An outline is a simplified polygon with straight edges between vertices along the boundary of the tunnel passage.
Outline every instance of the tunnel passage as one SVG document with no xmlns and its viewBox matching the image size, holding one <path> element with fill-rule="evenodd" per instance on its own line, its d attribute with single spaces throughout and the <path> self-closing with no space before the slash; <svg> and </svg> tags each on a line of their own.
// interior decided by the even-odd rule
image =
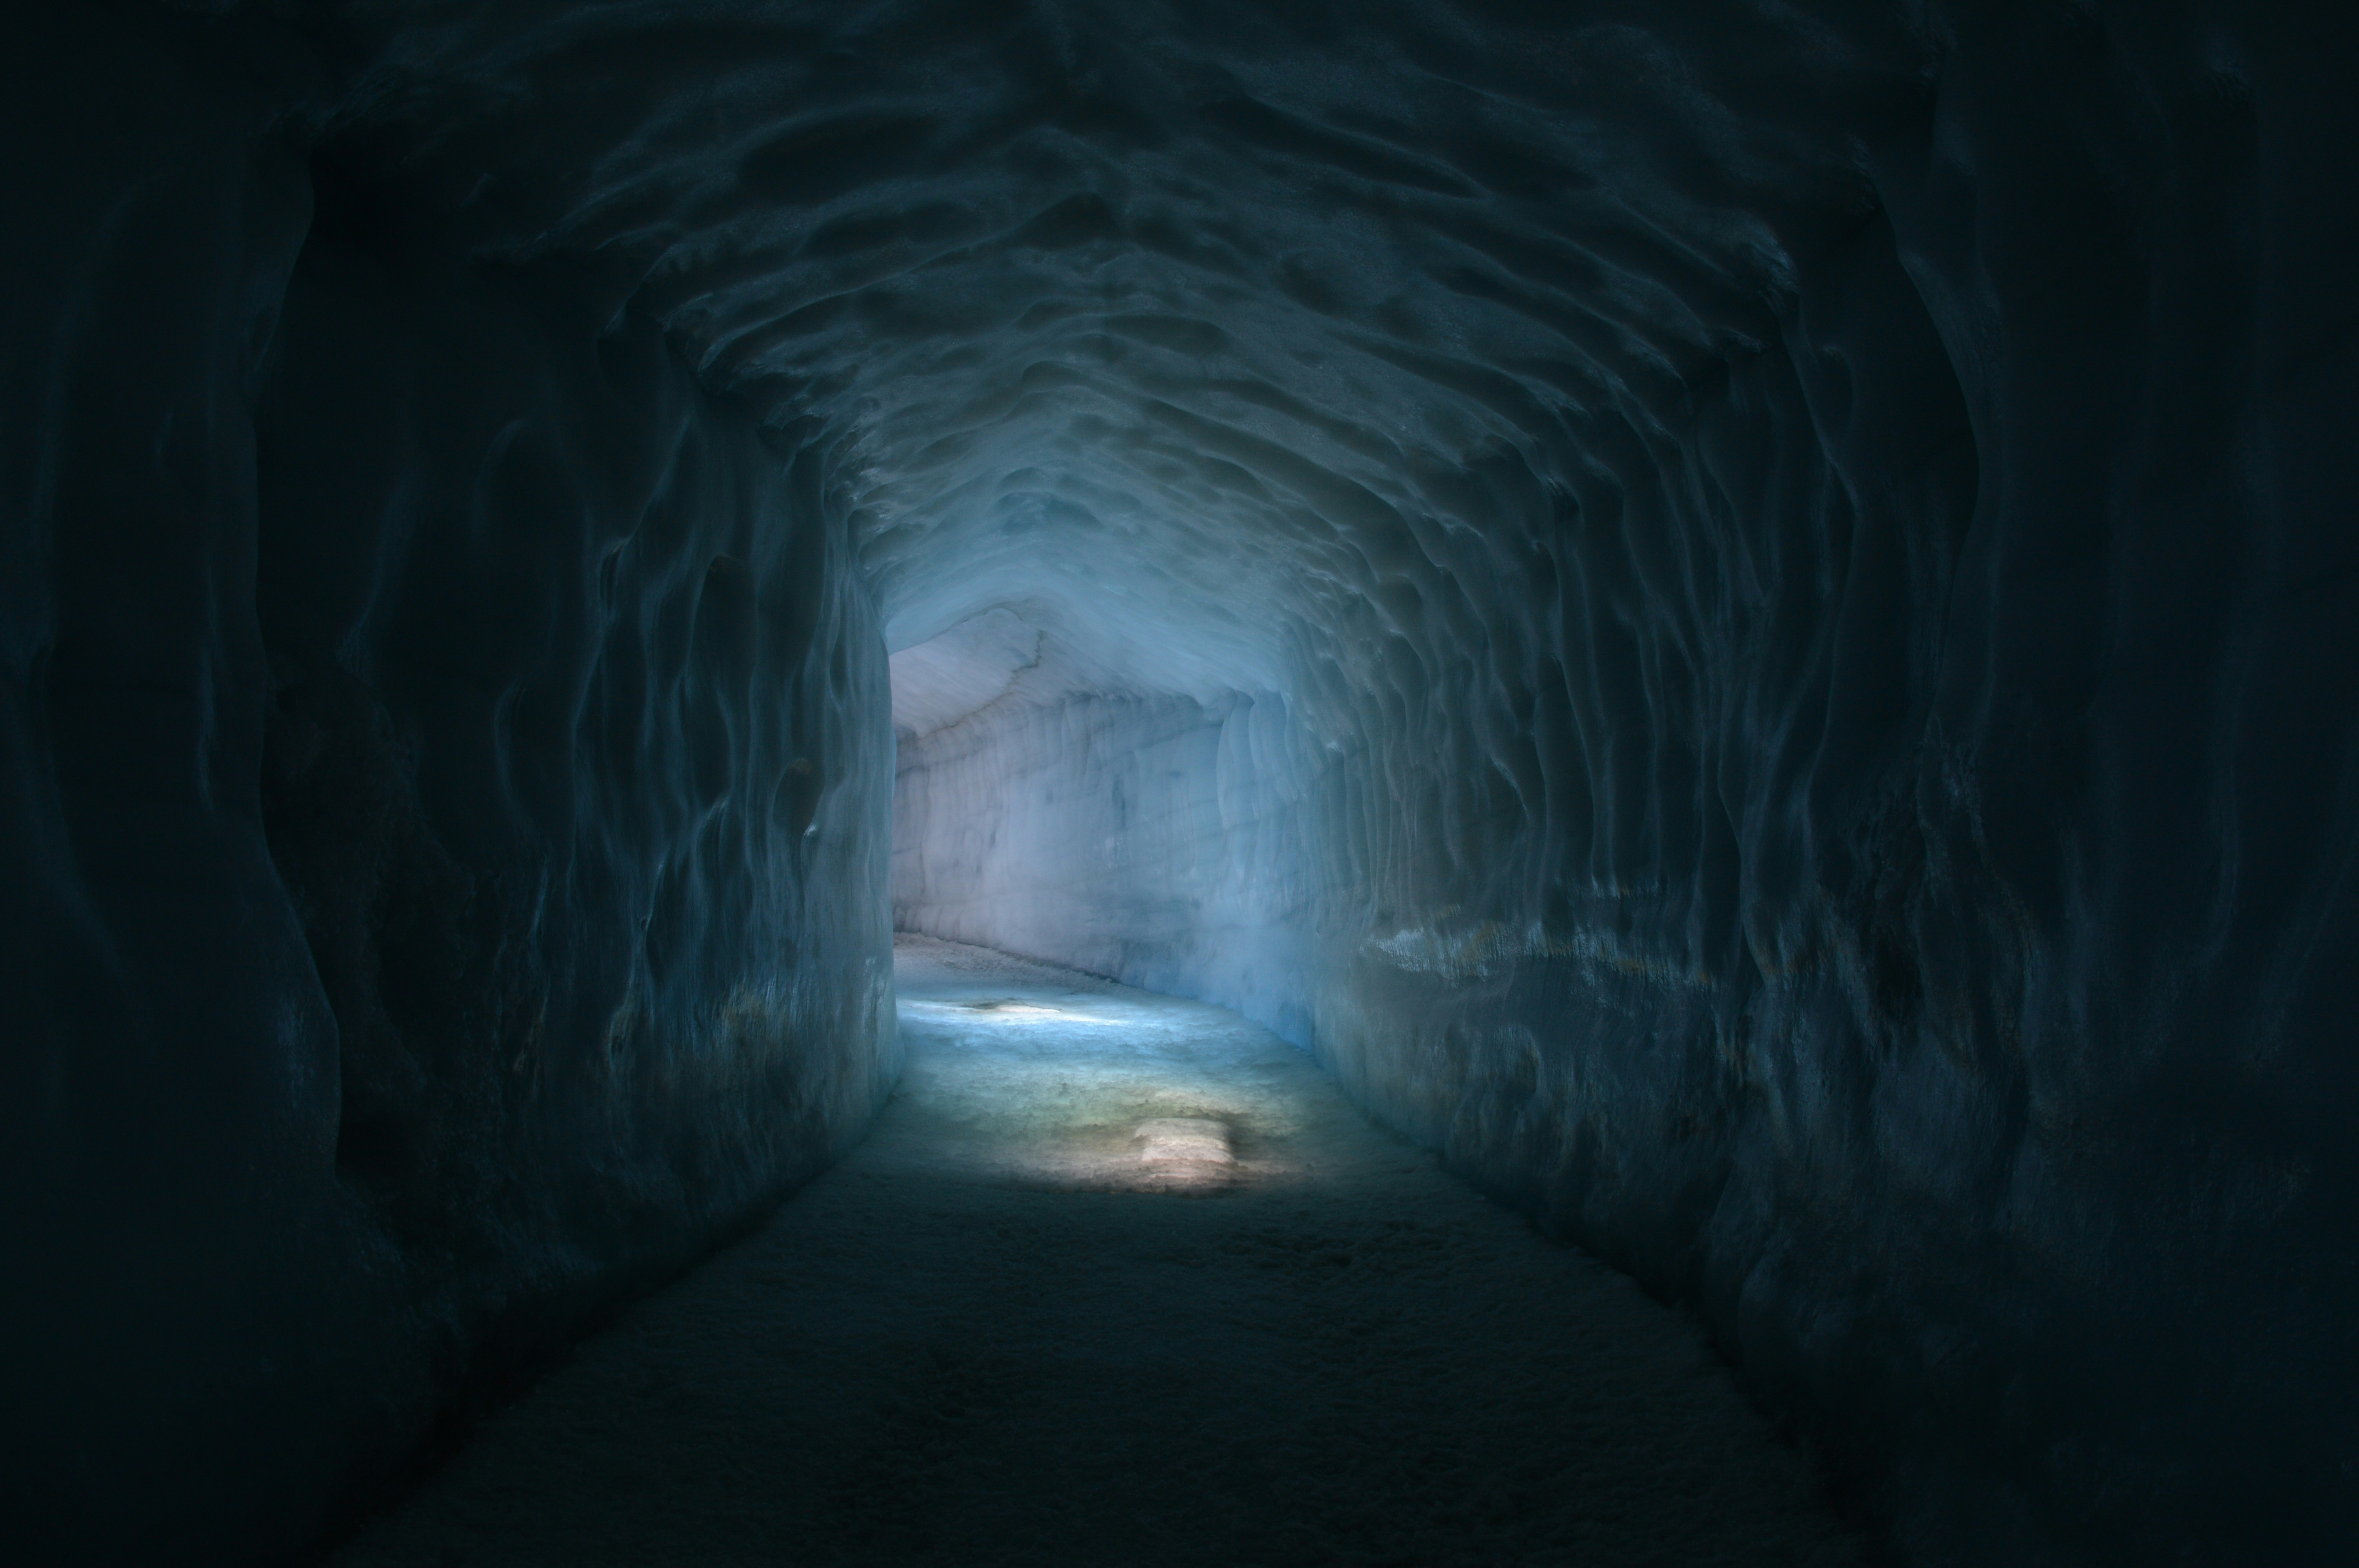
<svg viewBox="0 0 2359 1568">
<path fill-rule="evenodd" d="M 1434 1568 L 1732 1563 L 1852 1568 L 1873 1559 L 1821 1498 L 1807 1453 L 1775 1439 L 1684 1315 L 1650 1302 L 1625 1276 L 1549 1239 L 1358 1113 L 1308 1055 L 1232 1012 L 980 949 L 904 935 L 895 940 L 903 1077 L 859 1145 L 729 1252 L 626 1310 L 568 1364 L 490 1420 L 448 1465 L 328 1559 L 325 1568 L 483 1563 L 776 1562 L 1001 1568 L 1048 1562 L 1118 1563 L 1125 1568 L 1316 1568 L 1380 1560 Z"/>
<path fill-rule="evenodd" d="M 895 923 L 1231 1006 L 1311 1050 L 1365 1107 L 1704 1320 L 1757 1397 L 1817 1435 L 1925 1560 L 2298 1560 L 2353 1533 L 2353 1076 L 2337 984 L 2354 957 L 2351 368 L 2349 26 L 2288 4 L 2221 11 L 2071 5 L 1115 6 L 371 4 L 51 7 L 10 59 L 9 256 L 5 597 L 11 1172 L 10 1384 L 28 1404 L 7 1466 L 33 1537 L 241 1560 L 293 1552 L 371 1497 L 440 1422 L 540 1366 L 604 1307 L 730 1235 L 853 1140 L 895 1075 L 888 935 Z"/>
<path fill-rule="evenodd" d="M 1093 674 L 1057 633 L 1037 631 L 1021 612 L 997 605 L 890 658 L 897 752 L 890 899 L 896 928 L 1050 958 L 1161 991 L 1214 1000 L 1306 1046 L 1313 1038 L 1309 994 L 1311 811 L 1304 796 L 1299 735 L 1285 696 L 1272 690 L 1189 692 L 1158 686 L 1165 667 L 1148 662 L 1127 682 Z M 1036 603 L 1031 615 L 1053 625 L 1052 613 Z"/>
</svg>

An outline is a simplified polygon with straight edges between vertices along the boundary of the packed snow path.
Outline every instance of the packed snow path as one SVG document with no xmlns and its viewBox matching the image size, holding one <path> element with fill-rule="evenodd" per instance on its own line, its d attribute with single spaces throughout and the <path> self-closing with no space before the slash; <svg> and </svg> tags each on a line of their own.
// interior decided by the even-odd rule
<svg viewBox="0 0 2359 1568">
<path fill-rule="evenodd" d="M 1232 1013 L 962 946 L 904 936 L 896 946 L 906 1076 L 866 1141 L 743 1244 L 631 1311 L 523 1400 L 496 1415 L 408 1504 L 342 1553 L 339 1564 L 1038 1563 L 1053 1565 L 1810 1563 L 1854 1563 L 1859 1547 L 1821 1503 L 1807 1460 L 1775 1439 L 1688 1325 L 1609 1270 L 1551 1243 L 1358 1115 L 1308 1057 Z"/>
</svg>

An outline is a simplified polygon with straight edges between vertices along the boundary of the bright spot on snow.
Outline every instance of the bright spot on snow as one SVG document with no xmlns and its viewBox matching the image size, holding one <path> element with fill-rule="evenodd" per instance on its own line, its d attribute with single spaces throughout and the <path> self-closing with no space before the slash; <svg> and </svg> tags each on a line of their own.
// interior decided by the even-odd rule
<svg viewBox="0 0 2359 1568">
<path fill-rule="evenodd" d="M 899 1096 L 914 1136 L 904 1155 L 946 1176 L 1074 1190 L 1151 1192 L 1202 1195 L 1308 1179 L 1328 1141 L 1319 1107 L 1333 1097 L 1308 1055 L 1228 1011 L 993 957 L 986 970 L 963 950 L 905 935 L 898 940 L 900 1037 L 908 1054 Z"/>
</svg>

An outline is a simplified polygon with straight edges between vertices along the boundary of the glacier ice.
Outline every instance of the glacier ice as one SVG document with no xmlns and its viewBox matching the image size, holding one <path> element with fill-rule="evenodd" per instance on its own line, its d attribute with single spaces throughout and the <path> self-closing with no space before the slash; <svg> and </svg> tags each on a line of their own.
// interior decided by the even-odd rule
<svg viewBox="0 0 2359 1568">
<path fill-rule="evenodd" d="M 2341 993 L 2359 962 L 2353 427 L 2351 23 L 2299 5 L 1662 4 L 1095 5 L 145 1 L 37 8 L 7 58 L 6 352 L 0 355 L 0 946 L 8 966 L 9 1283 L 12 1513 L 103 1556 L 290 1554 L 366 1500 L 446 1416 L 528 1374 L 610 1303 L 727 1236 L 855 1137 L 894 1074 L 892 924 L 1228 1005 L 1316 1054 L 1367 1108 L 1701 1318 L 1761 1399 L 1792 1414 L 1928 1559 L 2297 1558 L 2354 1533 L 2358 1080 Z"/>
</svg>

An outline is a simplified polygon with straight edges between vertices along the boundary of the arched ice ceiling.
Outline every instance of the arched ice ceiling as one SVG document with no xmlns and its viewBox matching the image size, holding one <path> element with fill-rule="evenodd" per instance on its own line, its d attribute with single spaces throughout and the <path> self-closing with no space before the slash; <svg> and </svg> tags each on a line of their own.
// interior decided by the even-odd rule
<svg viewBox="0 0 2359 1568">
<path fill-rule="evenodd" d="M 381 61 L 324 130 L 322 169 L 397 188 L 455 222 L 479 259 L 573 280 L 608 307 L 652 313 L 713 388 L 757 403 L 770 425 L 822 445 L 898 651 L 984 611 L 1020 603 L 1077 684 L 1191 692 L 1289 688 L 1304 657 L 1340 659 L 1396 635 L 1430 660 L 1475 643 L 1567 486 L 1671 444 L 1693 392 L 1774 340 L 1790 300 L 1789 244 L 1873 206 L 1841 125 L 1911 102 L 1919 49 L 1904 38 L 1865 43 L 1770 5 L 1534 6 L 1143 5 L 688 5 L 351 4 L 341 10 L 356 49 Z"/>
</svg>

